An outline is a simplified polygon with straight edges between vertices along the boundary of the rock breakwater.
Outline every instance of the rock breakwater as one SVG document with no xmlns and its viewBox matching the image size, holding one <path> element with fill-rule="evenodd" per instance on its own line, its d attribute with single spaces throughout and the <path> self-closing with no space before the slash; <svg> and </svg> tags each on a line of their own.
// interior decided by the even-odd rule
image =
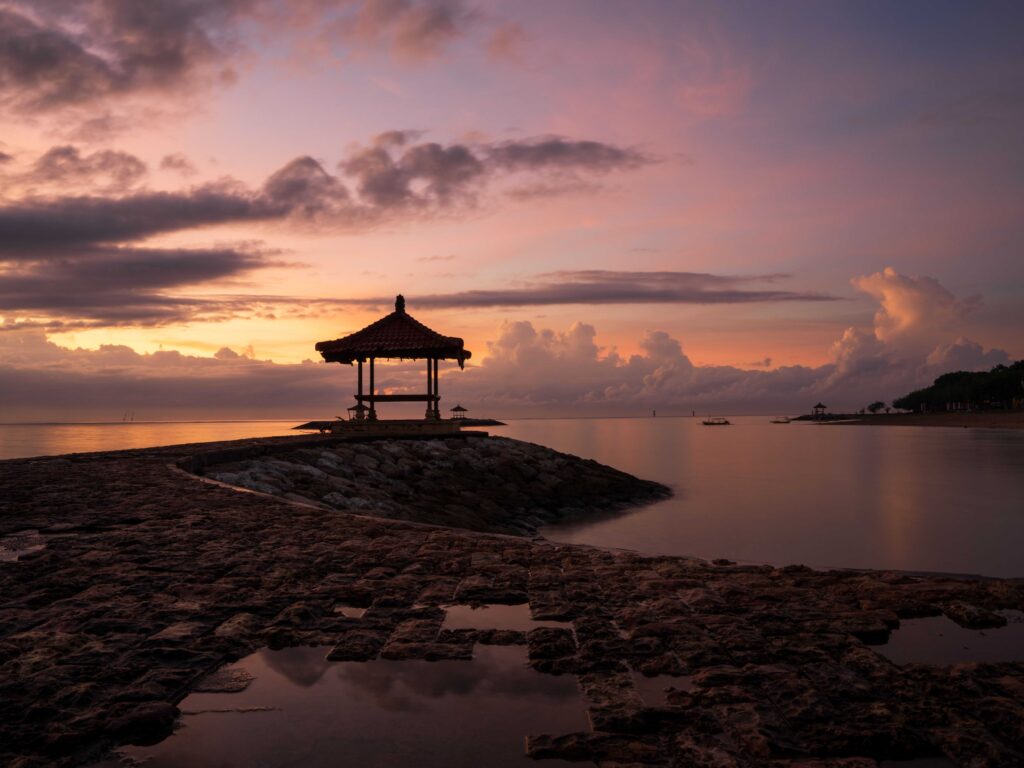
<svg viewBox="0 0 1024 768">
<path fill-rule="evenodd" d="M 293 500 L 321 504 L 329 508 L 395 519 L 509 534 L 528 534 L 547 523 L 611 512 L 670 496 L 668 487 L 637 478 L 610 467 L 541 446 L 509 439 L 481 436 L 464 436 L 441 439 L 398 439 L 337 443 L 331 446 L 298 448 L 293 451 L 205 467 L 202 474 L 224 483 Z"/>
</svg>

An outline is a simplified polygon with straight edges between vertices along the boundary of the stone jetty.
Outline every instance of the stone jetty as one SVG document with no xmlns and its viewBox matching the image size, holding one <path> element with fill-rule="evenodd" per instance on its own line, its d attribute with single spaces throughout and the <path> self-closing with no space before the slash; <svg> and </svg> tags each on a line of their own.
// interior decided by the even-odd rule
<svg viewBox="0 0 1024 768">
<path fill-rule="evenodd" d="M 362 512 L 381 517 L 510 534 L 531 534 L 541 525 L 616 511 L 669 496 L 669 490 L 659 484 L 641 480 L 607 466 L 525 442 L 495 437 L 484 439 L 466 434 L 445 439 L 402 439 L 337 443 L 330 447 L 317 446 L 211 466 L 202 471 L 207 478 L 296 501 L 318 503 L 332 509 Z"/>
<path fill-rule="evenodd" d="M 1024 610 L 1024 581 L 740 565 L 555 544 L 531 534 L 540 523 L 656 499 L 666 490 L 599 465 L 512 441 L 483 437 L 443 440 L 349 442 L 327 437 L 269 439 L 0 462 L 0 546 L 13 556 L 0 561 L 0 764 L 20 767 L 87 764 L 122 743 L 152 742 L 172 732 L 182 697 L 202 686 L 216 686 L 215 671 L 261 647 L 331 646 L 330 659 L 471 659 L 475 643 L 524 644 L 536 673 L 570 675 L 577 680 L 592 728 L 578 733 L 529 734 L 525 749 L 533 759 L 558 758 L 605 766 L 869 768 L 887 761 L 942 756 L 959 767 L 1024 765 L 1024 664 L 896 665 L 874 650 L 905 619 L 942 614 L 967 627 L 999 626 L 1007 609 Z M 446 604 L 528 604 L 533 618 L 570 624 L 521 632 L 441 629 Z M 642 694 L 642 676 L 668 676 L 664 701 Z M 339 604 L 367 608 L 358 618 L 336 611 Z"/>
</svg>

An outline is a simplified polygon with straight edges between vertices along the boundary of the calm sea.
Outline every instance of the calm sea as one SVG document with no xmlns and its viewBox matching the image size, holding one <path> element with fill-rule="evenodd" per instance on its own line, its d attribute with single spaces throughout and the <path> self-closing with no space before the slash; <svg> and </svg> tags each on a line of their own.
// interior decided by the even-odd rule
<svg viewBox="0 0 1024 768">
<path fill-rule="evenodd" d="M 672 499 L 615 517 L 584 524 L 548 528 L 544 534 L 556 540 L 632 549 L 649 553 L 728 558 L 745 562 L 898 569 L 1024 577 L 1024 430 L 1007 430 L 769 424 L 766 417 L 737 417 L 729 427 L 708 428 L 691 418 L 515 420 L 494 432 L 601 461 L 637 475 L 669 484 L 676 493 Z M 294 421 L 76 425 L 0 425 L 0 458 L 116 449 L 289 433 Z"/>
</svg>

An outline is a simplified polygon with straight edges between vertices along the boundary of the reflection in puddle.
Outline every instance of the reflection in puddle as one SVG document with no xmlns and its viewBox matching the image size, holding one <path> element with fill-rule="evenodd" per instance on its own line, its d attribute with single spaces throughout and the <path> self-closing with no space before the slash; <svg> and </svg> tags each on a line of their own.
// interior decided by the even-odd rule
<svg viewBox="0 0 1024 768">
<path fill-rule="evenodd" d="M 0 562 L 15 562 L 25 555 L 44 549 L 46 545 L 46 539 L 36 530 L 24 530 L 0 537 Z"/>
<path fill-rule="evenodd" d="M 184 727 L 157 746 L 123 748 L 124 757 L 145 762 L 149 768 L 238 768 L 253 766 L 269 768 L 353 766 L 387 768 L 394 766 L 516 766 L 526 768 L 532 764 L 524 754 L 524 736 L 541 733 L 558 734 L 587 729 L 583 702 L 573 677 L 544 675 L 528 668 L 524 647 L 477 646 L 472 662 L 381 661 L 332 663 L 323 660 L 331 648 L 294 648 L 276 651 L 262 650 L 234 664 L 256 677 L 246 690 L 234 694 L 194 693 L 181 702 Z M 545 761 L 541 765 L 557 765 L 560 761 Z"/>
<path fill-rule="evenodd" d="M 1005 627 L 996 629 L 974 630 L 964 629 L 945 616 L 906 620 L 902 621 L 899 628 L 892 633 L 888 642 L 873 649 L 898 664 L 915 663 L 943 665 L 970 662 L 1004 662 L 1024 660 L 1024 611 L 1002 611 L 1008 622 Z"/>
<path fill-rule="evenodd" d="M 528 631 L 540 627 L 572 627 L 568 622 L 546 621 L 536 621 L 531 618 L 529 605 L 524 603 L 519 605 L 505 605 L 497 604 L 474 607 L 467 605 L 445 606 L 446 615 L 441 629 L 463 629 Z"/>
<path fill-rule="evenodd" d="M 632 674 L 634 685 L 647 707 L 660 707 L 668 704 L 667 695 L 668 689 L 673 688 L 680 691 L 687 692 L 693 690 L 692 678 L 688 676 L 681 676 L 661 675 L 649 677 L 633 670 Z"/>
</svg>

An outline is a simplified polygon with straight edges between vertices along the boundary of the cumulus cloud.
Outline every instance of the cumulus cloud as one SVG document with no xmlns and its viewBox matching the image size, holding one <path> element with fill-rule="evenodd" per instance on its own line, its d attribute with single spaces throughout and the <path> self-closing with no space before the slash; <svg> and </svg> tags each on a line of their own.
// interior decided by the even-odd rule
<svg viewBox="0 0 1024 768">
<path fill-rule="evenodd" d="M 933 278 L 904 276 L 889 266 L 881 272 L 855 278 L 850 282 L 859 290 L 877 299 L 880 305 L 875 317 L 875 335 L 885 343 L 917 350 L 931 348 L 968 314 L 979 306 L 980 298 L 973 297 L 963 300 L 958 299 Z"/>
<path fill-rule="evenodd" d="M 118 415 L 126 409 L 138 410 L 140 417 L 167 418 L 176 415 L 211 413 L 240 416 L 314 414 L 321 408 L 333 412 L 339 400 L 340 386 L 347 382 L 338 367 L 324 364 L 278 365 L 240 355 L 219 353 L 214 357 L 187 355 L 171 350 L 142 355 L 123 345 L 106 345 L 97 350 L 68 349 L 49 342 L 40 330 L 0 334 L 0 386 L 6 394 L 0 406 L 0 420 L 56 417 L 81 418 L 83 414 L 100 418 Z"/>
<path fill-rule="evenodd" d="M 927 276 L 906 276 L 889 267 L 880 272 L 855 278 L 851 282 L 855 287 L 876 299 L 879 305 L 871 328 L 849 327 L 832 346 L 831 355 L 836 365 L 826 382 L 827 386 L 866 384 L 873 383 L 880 389 L 890 391 L 896 388 L 928 384 L 935 375 L 953 367 L 970 370 L 985 368 L 1007 360 L 1007 354 L 1000 350 L 985 351 L 980 344 L 959 337 L 958 329 L 964 318 L 980 305 L 980 298 L 958 299 L 935 279 Z"/>
<path fill-rule="evenodd" d="M 1007 354 L 958 337 L 949 338 L 923 357 L 908 353 L 908 348 L 880 338 L 874 327 L 848 329 L 836 343 L 834 361 L 821 366 L 781 366 L 767 371 L 693 364 L 680 340 L 663 330 L 650 330 L 638 342 L 639 353 L 627 356 L 601 345 L 596 327 L 581 321 L 564 330 L 538 328 L 526 320 L 503 323 L 480 362 L 463 371 L 444 371 L 441 389 L 443 396 L 490 415 L 563 414 L 629 414 L 656 408 L 661 412 L 718 411 L 803 411 L 820 398 L 836 409 L 857 409 L 876 399 L 889 400 L 932 381 L 936 376 L 953 369 L 983 369 L 1007 360 Z M 236 415 L 263 416 L 333 415 L 353 385 L 349 368 L 323 364 L 279 365 L 256 359 L 250 348 L 241 354 L 225 346 L 212 357 L 186 356 L 173 351 L 141 356 L 128 348 L 110 346 L 95 350 L 70 350 L 49 342 L 41 331 L 20 330 L 0 334 L 0 385 L 8 419 L 18 414 L 50 414 L 62 408 L 101 409 L 147 408 L 201 415 L 206 408 Z M 420 391 L 422 371 L 418 363 L 382 367 L 378 383 L 393 392 Z M 929 292 L 932 283 L 908 277 Z M 947 299 L 933 292 L 939 304 Z M 931 318 L 934 308 L 920 315 Z M 913 322 L 903 332 L 913 332 Z"/>
</svg>

